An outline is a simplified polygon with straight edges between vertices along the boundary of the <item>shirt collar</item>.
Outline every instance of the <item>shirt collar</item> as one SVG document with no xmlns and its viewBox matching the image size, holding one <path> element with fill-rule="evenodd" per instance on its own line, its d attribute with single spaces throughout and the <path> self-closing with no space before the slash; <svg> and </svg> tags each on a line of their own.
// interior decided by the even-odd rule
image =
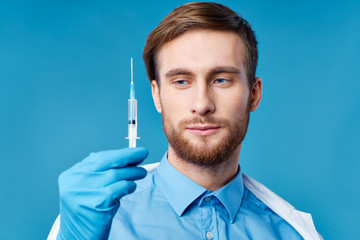
<svg viewBox="0 0 360 240">
<path fill-rule="evenodd" d="M 170 164 L 167 159 L 167 152 L 162 159 L 158 168 L 154 175 L 155 184 L 160 188 L 177 214 L 181 216 L 189 205 L 201 195 L 205 193 L 208 190 L 192 180 L 181 173 Z M 216 196 L 226 209 L 232 222 L 233 222 L 240 208 L 243 196 L 244 189 L 241 171 L 239 171 L 233 180 L 226 185 L 214 192 L 210 194 Z"/>
<path fill-rule="evenodd" d="M 202 194 L 208 190 L 181 173 L 177 170 L 167 161 L 167 152 L 162 159 L 159 166 L 154 174 L 154 179 L 155 183 L 162 191 L 166 197 L 170 204 L 178 215 L 181 216 L 187 207 L 196 199 Z"/>
<path fill-rule="evenodd" d="M 241 170 L 240 166 L 237 174 L 233 180 L 213 193 L 225 207 L 230 217 L 231 221 L 231 223 L 233 223 L 238 212 L 240 208 L 242 202 L 244 190 L 243 180 Z"/>
</svg>

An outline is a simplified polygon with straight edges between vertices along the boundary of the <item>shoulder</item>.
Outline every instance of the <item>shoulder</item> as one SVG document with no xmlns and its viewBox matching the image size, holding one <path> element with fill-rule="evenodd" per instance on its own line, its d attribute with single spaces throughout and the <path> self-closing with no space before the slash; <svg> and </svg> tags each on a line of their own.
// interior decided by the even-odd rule
<svg viewBox="0 0 360 240">
<path fill-rule="evenodd" d="M 280 208 L 282 209 L 286 209 L 289 211 L 291 211 L 295 209 L 293 206 L 276 194 L 269 189 L 261 183 L 243 173 L 242 172 L 244 186 L 254 195 L 262 202 L 273 210 Z"/>
<path fill-rule="evenodd" d="M 276 194 L 262 184 L 250 177 L 243 173 L 243 178 L 244 186 L 259 200 L 280 217 L 287 222 L 302 235 L 304 239 L 321 239 L 315 228 L 311 214 L 303 212 L 296 210 L 293 206 Z"/>
<path fill-rule="evenodd" d="M 246 209 L 255 213 L 258 215 L 263 215 L 272 214 L 273 212 L 268 206 L 257 197 L 245 186 L 244 187 L 244 191 L 242 205 L 242 209 Z"/>
</svg>

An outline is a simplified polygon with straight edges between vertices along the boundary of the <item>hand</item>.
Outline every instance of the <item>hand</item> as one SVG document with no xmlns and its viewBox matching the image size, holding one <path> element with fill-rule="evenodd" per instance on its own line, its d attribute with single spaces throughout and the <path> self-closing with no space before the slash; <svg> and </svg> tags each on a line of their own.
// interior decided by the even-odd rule
<svg viewBox="0 0 360 240">
<path fill-rule="evenodd" d="M 119 199 L 125 195 L 132 193 L 136 187 L 134 181 L 145 177 L 147 173 L 145 169 L 140 167 L 135 167 L 147 157 L 148 151 L 143 148 L 128 148 L 126 149 L 105 151 L 96 153 L 92 153 L 85 159 L 63 173 L 59 177 L 60 207 L 60 228 L 57 239 L 82 239 L 86 240 L 95 239 L 108 239 L 108 237 L 113 218 L 120 204 Z"/>
</svg>

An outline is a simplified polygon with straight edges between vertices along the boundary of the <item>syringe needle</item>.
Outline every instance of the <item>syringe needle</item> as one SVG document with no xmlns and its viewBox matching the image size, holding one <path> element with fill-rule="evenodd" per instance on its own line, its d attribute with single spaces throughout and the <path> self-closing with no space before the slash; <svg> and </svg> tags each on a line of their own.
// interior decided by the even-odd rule
<svg viewBox="0 0 360 240">
<path fill-rule="evenodd" d="M 131 77 L 130 92 L 130 99 L 134 99 L 135 97 L 135 89 L 133 79 L 133 58 L 131 58 Z"/>
<path fill-rule="evenodd" d="M 131 56 L 131 84 L 133 84 L 133 59 Z"/>
</svg>

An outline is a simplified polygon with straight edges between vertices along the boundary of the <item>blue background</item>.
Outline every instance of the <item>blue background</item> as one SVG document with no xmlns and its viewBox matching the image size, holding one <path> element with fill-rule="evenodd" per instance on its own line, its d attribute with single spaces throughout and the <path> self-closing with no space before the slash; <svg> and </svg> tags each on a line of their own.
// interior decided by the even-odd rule
<svg viewBox="0 0 360 240">
<path fill-rule="evenodd" d="M 147 34 L 174 8 L 186 1 L 68 1 L 0 1 L 0 239 L 45 239 L 58 213 L 58 197 L 57 178 L 60 173 L 85 157 L 91 152 L 127 147 L 127 101 L 129 93 L 130 69 L 130 57 L 134 57 L 134 75 L 137 92 L 140 145 L 150 149 L 150 155 L 146 163 L 159 161 L 168 146 L 162 130 L 161 117 L 153 106 L 149 85 L 141 57 Z M 263 98 L 259 109 L 252 114 L 248 134 L 243 145 L 240 162 L 244 171 L 270 188 L 300 210 L 311 212 L 318 230 L 327 239 L 356 239 L 360 234 L 360 186 L 358 146 L 360 142 L 359 78 L 360 34 L 360 1 L 254 1 L 245 0 L 241 1 L 218 1 L 232 8 L 250 22 L 257 35 L 259 43 L 259 63 L 257 75 L 263 78 Z"/>
</svg>

